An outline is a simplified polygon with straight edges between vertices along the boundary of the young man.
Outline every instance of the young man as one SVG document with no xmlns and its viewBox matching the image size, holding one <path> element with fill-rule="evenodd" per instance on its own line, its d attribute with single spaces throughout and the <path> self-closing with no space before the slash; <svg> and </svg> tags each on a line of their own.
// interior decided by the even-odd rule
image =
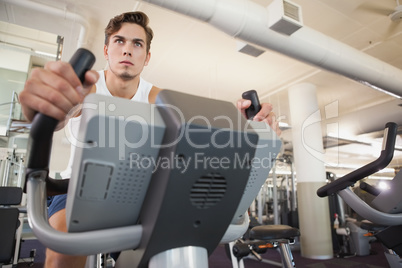
<svg viewBox="0 0 402 268">
<path fill-rule="evenodd" d="M 150 60 L 150 45 L 154 34 L 148 24 L 148 18 L 143 12 L 128 12 L 117 16 L 111 19 L 105 30 L 105 36 L 104 55 L 108 63 L 107 70 L 96 72 L 91 70 L 86 73 L 83 86 L 69 64 L 64 62 L 48 62 L 44 69 L 34 69 L 26 83 L 24 89 L 19 96 L 23 109 L 23 113 L 28 120 L 32 120 L 37 111 L 57 119 L 61 122 L 67 122 L 66 116 L 74 106 L 82 102 L 86 94 L 93 93 L 114 96 L 143 102 L 154 103 L 156 96 L 161 89 L 154 86 L 140 77 L 141 72 Z M 66 195 L 60 195 L 53 198 L 49 207 L 49 222 L 54 229 L 67 232 L 65 211 Z M 68 256 L 47 249 L 45 268 L 55 267 L 59 268 L 66 267 L 84 267 L 87 256 Z M 265 121 L 280 135 L 280 131 L 275 120 L 271 105 L 264 103 L 259 113 L 254 120 Z M 251 105 L 249 100 L 239 100 L 237 106 L 242 112 Z M 68 124 L 74 134 L 78 128 Z M 67 172 L 63 177 L 68 178 L 71 172 Z M 74 146 L 70 155 L 73 156 Z M 69 168 L 72 162 L 70 157 Z"/>
</svg>

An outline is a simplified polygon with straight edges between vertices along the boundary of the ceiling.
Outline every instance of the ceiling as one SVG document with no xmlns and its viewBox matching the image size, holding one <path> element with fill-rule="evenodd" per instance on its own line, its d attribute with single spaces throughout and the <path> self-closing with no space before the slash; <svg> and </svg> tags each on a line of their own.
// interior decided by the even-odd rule
<svg viewBox="0 0 402 268">
<path fill-rule="evenodd" d="M 103 57 L 103 30 L 109 19 L 115 15 L 135 9 L 145 12 L 149 16 L 155 35 L 151 48 L 152 57 L 150 63 L 143 72 L 143 77 L 159 87 L 172 89 L 197 95 L 234 102 L 240 98 L 242 92 L 251 89 L 256 89 L 262 102 L 273 103 L 275 112 L 282 123 L 291 125 L 288 95 L 288 87 L 304 82 L 313 83 L 317 88 L 317 99 L 321 115 L 325 149 L 324 160 L 328 169 L 341 175 L 375 159 L 379 151 L 383 127 L 387 121 L 392 120 L 402 126 L 402 100 L 375 90 L 355 81 L 301 62 L 269 49 L 256 58 L 237 51 L 238 41 L 205 23 L 141 1 L 127 0 L 112 1 L 100 0 L 88 0 L 84 1 L 72 0 L 0 0 L 0 21 L 19 25 L 64 36 L 63 59 L 67 61 L 77 47 L 82 24 L 87 27 L 86 37 L 83 41 L 83 46 L 94 52 L 97 58 L 96 69 L 104 68 L 106 63 Z M 392 21 L 388 16 L 397 5 L 395 0 L 292 0 L 301 7 L 304 25 L 398 68 L 402 70 L 402 21 Z M 395 168 L 402 166 L 402 138 L 399 134 L 396 153 L 390 167 Z M 283 128 L 282 138 L 285 144 L 284 150 L 292 152 L 291 126 Z M 339 139 L 329 138 L 328 126 L 335 122 L 339 126 L 338 133 Z M 268 6 L 272 0 L 252 0 L 263 6 Z M 332 108 L 336 115 L 327 116 L 328 107 Z M 7 33 L 3 26 L 2 33 Z"/>
</svg>

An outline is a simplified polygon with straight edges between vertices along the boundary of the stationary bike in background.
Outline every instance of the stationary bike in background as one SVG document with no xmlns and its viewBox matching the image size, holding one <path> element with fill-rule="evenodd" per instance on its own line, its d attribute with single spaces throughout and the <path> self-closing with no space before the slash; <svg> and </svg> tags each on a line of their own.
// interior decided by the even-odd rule
<svg viewBox="0 0 402 268">
<path fill-rule="evenodd" d="M 371 243 L 376 240 L 372 232 L 366 229 L 367 221 L 360 219 L 354 215 L 353 211 L 346 207 L 345 206 L 344 202 L 340 196 L 336 194 L 328 195 L 329 200 L 330 216 L 330 221 L 332 224 L 332 237 L 334 254 L 338 258 L 348 258 L 356 256 L 365 256 L 370 255 Z M 327 180 L 329 183 L 335 181 L 337 178 L 335 174 L 327 171 Z M 383 226 L 372 224 L 372 229 L 374 228 L 377 230 Z"/>
<path fill-rule="evenodd" d="M 241 239 L 229 243 L 226 247 L 228 255 L 231 259 L 233 268 L 244 268 L 244 258 L 250 258 L 257 261 L 278 266 L 285 268 L 291 268 L 296 267 L 290 247 L 290 246 L 300 234 L 299 229 L 286 225 L 263 225 L 258 223 L 255 219 L 251 218 L 248 230 Z M 258 123 L 251 121 L 255 115 L 259 112 L 261 108 L 256 90 L 249 90 L 242 94 L 242 99 L 249 99 L 252 103 L 249 109 L 246 110 L 246 115 L 250 123 L 253 127 L 258 128 Z M 268 177 L 270 170 L 264 169 L 253 168 L 250 180 L 254 181 L 258 185 L 263 185 Z M 261 254 L 265 253 L 270 249 L 278 249 L 281 257 L 281 262 L 276 262 L 262 258 Z M 248 196 L 248 201 L 242 204 L 248 204 L 248 207 L 243 206 L 238 208 L 238 214 L 250 207 L 250 205 L 262 187 L 252 189 L 252 194 Z M 261 155 L 255 156 L 261 158 L 266 157 L 266 151 L 259 151 Z M 264 142 L 266 147 L 270 146 L 266 139 Z"/>
<path fill-rule="evenodd" d="M 360 187 L 375 197 L 369 205 L 355 194 L 349 187 L 354 185 L 357 181 L 361 180 L 370 175 L 375 173 L 384 168 L 390 163 L 393 157 L 398 125 L 394 123 L 387 123 L 385 127 L 384 134 L 383 145 L 380 157 L 376 160 L 318 189 L 317 194 L 319 197 L 323 197 L 335 194 L 339 195 L 354 211 L 366 220 L 361 227 L 368 230 L 373 233 L 378 240 L 384 245 L 385 251 L 384 253 L 391 268 L 398 268 L 402 267 L 402 262 L 400 256 L 402 256 L 402 197 L 401 193 L 402 187 L 402 171 L 399 171 L 393 179 L 389 182 L 390 188 L 389 190 L 380 191 L 376 188 L 366 183 L 361 183 Z M 378 225 L 383 225 L 379 229 Z"/>
</svg>

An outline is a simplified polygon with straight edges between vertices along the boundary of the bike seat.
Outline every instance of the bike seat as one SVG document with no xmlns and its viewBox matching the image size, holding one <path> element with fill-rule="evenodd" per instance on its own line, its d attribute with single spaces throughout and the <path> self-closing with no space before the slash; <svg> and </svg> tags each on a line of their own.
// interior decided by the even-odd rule
<svg viewBox="0 0 402 268">
<path fill-rule="evenodd" d="M 268 240 L 279 239 L 292 238 L 300 236 L 300 233 L 299 229 L 286 225 L 261 225 L 259 226 L 253 227 L 250 232 L 250 239 Z"/>
</svg>

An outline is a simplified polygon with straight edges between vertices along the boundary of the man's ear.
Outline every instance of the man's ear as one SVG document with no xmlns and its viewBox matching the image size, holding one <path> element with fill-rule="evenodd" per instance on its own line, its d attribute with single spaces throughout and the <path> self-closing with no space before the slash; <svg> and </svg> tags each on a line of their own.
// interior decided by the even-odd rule
<svg viewBox="0 0 402 268">
<path fill-rule="evenodd" d="M 144 66 L 147 66 L 149 61 L 151 57 L 151 52 L 148 52 L 147 56 L 145 60 Z"/>
<path fill-rule="evenodd" d="M 108 46 L 106 45 L 104 45 L 104 56 L 107 61 L 108 59 Z"/>
</svg>

